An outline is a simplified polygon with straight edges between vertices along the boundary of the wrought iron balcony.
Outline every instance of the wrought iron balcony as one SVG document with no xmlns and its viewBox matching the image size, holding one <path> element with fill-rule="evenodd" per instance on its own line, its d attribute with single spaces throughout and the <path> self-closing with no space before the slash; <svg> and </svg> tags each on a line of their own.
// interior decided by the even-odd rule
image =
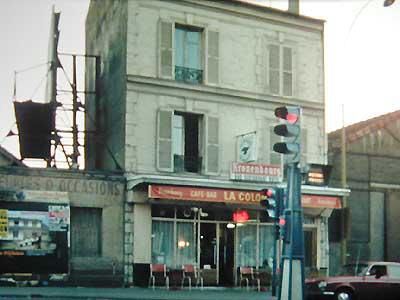
<svg viewBox="0 0 400 300">
<path fill-rule="evenodd" d="M 175 79 L 178 81 L 182 81 L 188 83 L 197 84 L 202 83 L 203 79 L 203 70 L 194 69 L 185 67 L 177 66 L 175 66 Z"/>
</svg>

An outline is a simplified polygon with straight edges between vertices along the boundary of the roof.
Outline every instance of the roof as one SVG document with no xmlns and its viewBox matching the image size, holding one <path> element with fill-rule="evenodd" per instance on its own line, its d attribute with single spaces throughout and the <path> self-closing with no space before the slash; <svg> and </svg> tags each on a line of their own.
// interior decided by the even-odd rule
<svg viewBox="0 0 400 300">
<path fill-rule="evenodd" d="M 270 11 L 281 14 L 290 15 L 299 18 L 311 21 L 318 22 L 325 22 L 325 20 L 318 19 L 291 12 L 290 11 L 273 8 L 269 6 L 262 4 L 261 2 L 257 3 L 253 2 L 249 2 L 249 0 L 212 0 L 210 1 L 227 2 L 231 2 L 231 3 L 240 5 L 253 8 L 259 10 Z"/>
<path fill-rule="evenodd" d="M 353 142 L 366 135 L 376 132 L 381 129 L 385 128 L 387 125 L 392 124 L 393 121 L 400 120 L 400 110 L 392 112 L 382 115 L 366 120 L 350 125 L 345 127 L 346 138 L 347 142 Z M 342 128 L 338 129 L 338 130 L 328 133 L 328 136 L 330 140 L 340 139 L 341 137 Z"/>
<path fill-rule="evenodd" d="M 17 158 L 12 154 L 4 148 L 1 145 L 0 148 L 0 155 L 2 155 L 6 160 L 10 161 L 10 165 L 26 167 L 27 166 L 23 163 Z"/>
</svg>

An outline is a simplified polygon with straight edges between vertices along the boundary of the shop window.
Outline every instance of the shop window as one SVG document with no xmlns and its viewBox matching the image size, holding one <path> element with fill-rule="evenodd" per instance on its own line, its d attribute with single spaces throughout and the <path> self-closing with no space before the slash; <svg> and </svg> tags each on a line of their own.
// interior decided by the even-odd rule
<svg viewBox="0 0 400 300">
<path fill-rule="evenodd" d="M 152 225 L 152 262 L 155 263 L 165 264 L 168 266 L 173 266 L 174 252 L 174 223 L 166 221 L 159 221 L 153 220 Z"/>
<path fill-rule="evenodd" d="M 91 208 L 71 207 L 71 253 L 73 257 L 101 256 L 101 246 L 102 210 L 98 208 Z"/>
<path fill-rule="evenodd" d="M 194 84 L 200 84 L 206 82 L 212 84 L 217 84 L 219 80 L 219 34 L 215 31 L 198 27 L 183 25 L 168 21 L 160 21 L 159 48 L 159 76 L 163 78 L 173 79 L 184 82 Z"/>
<path fill-rule="evenodd" d="M 237 233 L 238 245 L 236 259 L 238 266 L 246 266 L 257 267 L 257 251 L 256 253 L 257 245 L 257 226 L 253 225 L 244 225 L 237 228 Z"/>
<path fill-rule="evenodd" d="M 273 226 L 264 225 L 260 225 L 259 228 L 259 260 L 258 262 L 259 268 L 264 269 L 270 272 L 273 268 L 274 248 L 274 237 Z"/>
<path fill-rule="evenodd" d="M 195 223 L 189 223 L 177 222 L 177 239 L 175 248 L 177 253 L 176 258 L 177 256 L 177 266 L 180 266 L 184 264 L 196 264 L 196 253 L 197 245 L 195 237 Z"/>
<path fill-rule="evenodd" d="M 158 116 L 158 125 L 157 162 L 157 166 L 160 171 L 175 172 L 185 172 L 198 173 L 202 171 L 207 174 L 215 174 L 218 172 L 219 158 L 219 138 L 218 119 L 214 117 L 182 112 L 166 111 L 159 111 Z"/>
</svg>

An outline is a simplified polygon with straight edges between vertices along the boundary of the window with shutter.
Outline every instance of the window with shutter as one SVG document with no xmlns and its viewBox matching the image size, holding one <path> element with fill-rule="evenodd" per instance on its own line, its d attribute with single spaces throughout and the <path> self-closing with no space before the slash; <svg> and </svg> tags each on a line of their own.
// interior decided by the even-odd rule
<svg viewBox="0 0 400 300">
<path fill-rule="evenodd" d="M 293 96 L 293 53 L 292 48 L 286 46 L 271 44 L 268 49 L 269 49 L 268 69 L 269 79 L 269 89 L 271 94 L 281 95 L 289 97 Z"/>
<path fill-rule="evenodd" d="M 279 46 L 275 45 L 270 45 L 269 48 L 269 82 L 270 92 L 273 94 L 279 94 L 280 90 L 280 61 L 279 50 Z"/>
<path fill-rule="evenodd" d="M 202 52 L 202 29 L 190 26 L 175 25 L 175 80 L 191 83 L 203 83 L 203 75 L 202 60 L 201 56 Z"/>
<path fill-rule="evenodd" d="M 208 33 L 208 37 L 207 60 L 207 82 L 213 84 L 217 84 L 219 80 L 219 34 L 218 32 L 209 30 Z"/>
<path fill-rule="evenodd" d="M 219 127 L 218 118 L 208 116 L 206 124 L 206 145 L 205 150 L 206 148 L 205 159 L 205 172 L 208 174 L 217 174 L 219 170 Z"/>
<path fill-rule="evenodd" d="M 166 111 L 160 110 L 158 113 L 158 133 L 157 138 L 158 136 L 157 151 L 157 166 L 160 171 L 164 171 L 173 172 L 173 166 L 172 162 L 173 158 L 172 151 L 172 111 Z"/>
<path fill-rule="evenodd" d="M 173 30 L 174 24 L 171 22 L 160 21 L 160 77 L 171 78 L 173 77 L 174 69 L 173 54 L 174 50 L 173 45 Z"/>
</svg>

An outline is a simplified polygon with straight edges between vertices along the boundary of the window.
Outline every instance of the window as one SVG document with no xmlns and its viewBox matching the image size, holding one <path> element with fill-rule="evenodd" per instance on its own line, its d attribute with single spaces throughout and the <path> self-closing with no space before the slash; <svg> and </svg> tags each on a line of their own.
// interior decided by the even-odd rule
<svg viewBox="0 0 400 300">
<path fill-rule="evenodd" d="M 218 119 L 214 117 L 191 113 L 168 111 L 159 111 L 158 116 L 158 133 L 157 166 L 160 171 L 175 172 L 185 172 L 198 173 L 202 171 L 208 174 L 215 174 L 218 172 L 219 156 L 219 140 Z"/>
<path fill-rule="evenodd" d="M 281 45 L 271 44 L 268 49 L 269 51 L 269 89 L 272 94 L 281 95 L 290 97 L 293 96 L 293 54 L 292 48 L 285 46 Z"/>
<path fill-rule="evenodd" d="M 201 30 L 197 28 L 186 27 L 180 26 L 176 26 L 175 31 L 175 79 L 178 81 L 182 81 L 190 83 L 202 83 L 203 79 L 203 73 L 201 59 Z"/>
<path fill-rule="evenodd" d="M 174 22 L 160 21 L 159 52 L 160 61 L 159 70 L 159 75 L 163 78 L 175 79 L 175 80 L 193 84 L 197 84 L 206 82 L 212 84 L 217 84 L 219 79 L 219 37 L 218 32 L 208 29 L 185 25 L 175 24 Z"/>
<path fill-rule="evenodd" d="M 173 122 L 172 143 L 174 159 L 174 168 L 175 172 L 180 172 L 184 171 L 197 173 L 200 169 L 201 158 L 199 156 L 199 124 L 201 121 L 199 115 L 183 113 L 175 113 L 173 116 Z"/>
</svg>

